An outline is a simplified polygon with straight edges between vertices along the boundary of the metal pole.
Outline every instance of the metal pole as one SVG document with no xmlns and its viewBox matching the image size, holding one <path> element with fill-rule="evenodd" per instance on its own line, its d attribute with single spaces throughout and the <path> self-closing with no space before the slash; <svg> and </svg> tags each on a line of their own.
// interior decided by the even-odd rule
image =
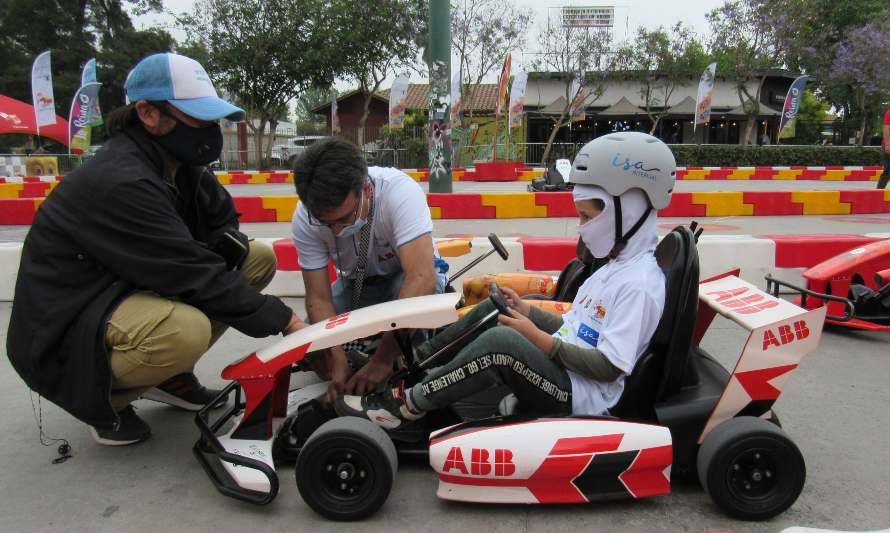
<svg viewBox="0 0 890 533">
<path fill-rule="evenodd" d="M 428 109 L 430 130 L 429 149 L 429 191 L 435 193 L 452 193 L 452 155 L 450 113 L 450 11 L 450 0 L 430 0 L 428 62 L 430 85 L 430 100 Z"/>
</svg>

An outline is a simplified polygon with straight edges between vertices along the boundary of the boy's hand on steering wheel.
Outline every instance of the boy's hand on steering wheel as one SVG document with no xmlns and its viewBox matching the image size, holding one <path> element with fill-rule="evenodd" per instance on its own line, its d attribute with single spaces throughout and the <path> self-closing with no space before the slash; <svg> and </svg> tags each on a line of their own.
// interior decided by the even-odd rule
<svg viewBox="0 0 890 533">
<path fill-rule="evenodd" d="M 529 303 L 522 299 L 512 288 L 506 287 L 499 287 L 500 290 L 504 297 L 508 306 L 522 315 L 526 317 L 529 315 L 530 307 Z"/>
<path fill-rule="evenodd" d="M 510 309 L 511 313 L 511 316 L 507 316 L 503 314 L 498 315 L 498 320 L 499 324 L 512 328 L 530 340 L 534 338 L 535 334 L 540 331 L 530 319 L 526 316 L 521 314 L 514 309 Z"/>
</svg>

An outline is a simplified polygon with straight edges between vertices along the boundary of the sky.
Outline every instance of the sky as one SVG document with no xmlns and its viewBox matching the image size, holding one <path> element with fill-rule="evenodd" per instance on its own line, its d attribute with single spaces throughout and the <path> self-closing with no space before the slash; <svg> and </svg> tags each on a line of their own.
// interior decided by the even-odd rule
<svg viewBox="0 0 890 533">
<path fill-rule="evenodd" d="M 533 11 L 533 21 L 526 47 L 527 57 L 521 51 L 513 54 L 514 65 L 527 64 L 535 50 L 535 42 L 538 29 L 546 24 L 548 14 L 553 17 L 557 14 L 556 9 L 562 6 L 614 6 L 614 15 L 613 40 L 617 43 L 624 42 L 628 37 L 632 37 L 637 27 L 641 26 L 652 29 L 662 26 L 669 28 L 679 21 L 690 27 L 703 39 L 707 39 L 708 25 L 705 17 L 707 13 L 723 4 L 723 0 L 624 0 L 614 3 L 578 0 L 514 0 L 514 4 Z M 196 0 L 164 0 L 165 14 L 152 14 L 135 18 L 136 27 L 162 26 L 172 33 L 177 40 L 183 40 L 185 35 L 174 27 L 172 13 L 191 11 Z M 414 73 L 411 81 L 423 81 L 423 75 Z M 338 89 L 348 88 L 348 84 L 338 83 Z M 495 81 L 496 71 L 488 81 Z"/>
</svg>

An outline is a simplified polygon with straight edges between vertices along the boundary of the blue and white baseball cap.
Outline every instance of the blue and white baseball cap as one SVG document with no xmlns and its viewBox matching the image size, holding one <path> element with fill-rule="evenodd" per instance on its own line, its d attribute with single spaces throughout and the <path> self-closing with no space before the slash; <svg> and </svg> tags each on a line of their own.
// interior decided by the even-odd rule
<svg viewBox="0 0 890 533">
<path fill-rule="evenodd" d="M 166 101 L 187 115 L 200 120 L 213 121 L 225 118 L 231 121 L 240 121 L 245 119 L 245 111 L 220 98 L 204 68 L 196 60 L 173 53 L 158 53 L 142 59 L 130 72 L 125 83 L 127 102 L 136 102 L 140 100 L 159 101 Z"/>
</svg>

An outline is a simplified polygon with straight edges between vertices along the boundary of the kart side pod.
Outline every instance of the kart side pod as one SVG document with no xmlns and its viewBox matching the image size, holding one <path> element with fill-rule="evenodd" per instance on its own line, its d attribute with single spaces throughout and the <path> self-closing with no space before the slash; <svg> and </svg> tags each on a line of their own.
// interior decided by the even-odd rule
<svg viewBox="0 0 890 533">
<path fill-rule="evenodd" d="M 670 469 L 672 461 L 671 435 L 667 428 L 655 425 L 625 422 L 607 418 L 561 418 L 557 419 L 537 419 L 514 422 L 504 419 L 490 419 L 459 424 L 433 433 L 430 439 L 430 464 L 439 476 L 438 497 L 450 500 L 493 503 L 582 503 L 598 499 L 620 497 L 640 498 L 670 493 Z"/>
</svg>

